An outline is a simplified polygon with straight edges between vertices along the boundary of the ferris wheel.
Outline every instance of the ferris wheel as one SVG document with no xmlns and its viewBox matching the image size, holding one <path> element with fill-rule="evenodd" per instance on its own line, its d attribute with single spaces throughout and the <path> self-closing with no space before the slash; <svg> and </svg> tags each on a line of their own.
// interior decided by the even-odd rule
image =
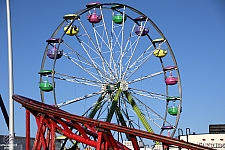
<svg viewBox="0 0 225 150">
<path fill-rule="evenodd" d="M 173 137 L 176 131 L 181 113 L 182 103 L 182 96 L 180 76 L 178 66 L 173 52 L 167 39 L 160 30 L 150 18 L 141 12 L 131 7 L 124 4 L 112 3 L 88 3 L 85 8 L 74 13 L 64 15 L 62 23 L 58 26 L 50 38 L 46 40 L 47 44 L 43 57 L 40 72 L 40 81 L 39 86 L 41 93 L 41 100 L 45 103 L 54 103 L 54 105 L 75 114 L 95 119 L 118 124 L 124 126 L 148 131 Z M 129 140 L 129 137 L 125 137 L 116 132 L 115 134 L 121 140 Z"/>
</svg>

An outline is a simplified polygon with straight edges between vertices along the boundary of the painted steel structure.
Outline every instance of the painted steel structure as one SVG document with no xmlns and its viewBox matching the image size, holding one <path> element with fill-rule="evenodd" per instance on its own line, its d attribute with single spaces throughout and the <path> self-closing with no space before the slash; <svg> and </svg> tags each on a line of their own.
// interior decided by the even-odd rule
<svg viewBox="0 0 225 150">
<path fill-rule="evenodd" d="M 153 140 L 161 142 L 165 147 L 170 145 L 177 146 L 181 148 L 185 148 L 193 150 L 212 150 L 212 148 L 207 148 L 203 146 L 183 141 L 173 138 L 136 129 L 122 126 L 106 122 L 96 120 L 71 114 L 65 111 L 53 106 L 49 105 L 18 95 L 14 95 L 13 99 L 22 105 L 26 110 L 26 150 L 29 150 L 30 144 L 30 113 L 35 117 L 37 124 L 37 132 L 34 144 L 33 146 L 33 150 L 48 149 L 55 150 L 54 142 L 56 138 L 56 133 L 66 136 L 68 138 L 87 145 L 93 147 L 98 150 L 103 149 L 128 150 L 129 148 L 125 146 L 121 143 L 117 141 L 113 135 L 113 132 L 116 131 L 123 133 L 130 137 L 133 146 L 135 150 L 139 150 L 138 142 L 136 137 L 138 136 L 146 139 Z"/>
<path fill-rule="evenodd" d="M 40 77 L 39 85 L 41 96 L 41 101 L 45 103 L 51 99 L 55 106 L 67 108 L 67 111 L 72 111 L 76 114 L 98 120 L 114 123 L 125 126 L 145 130 L 149 132 L 167 135 L 169 131 L 172 138 L 176 131 L 182 109 L 182 90 L 179 69 L 177 62 L 172 49 L 167 39 L 161 31 L 149 17 L 140 11 L 132 7 L 125 4 L 113 3 L 102 3 L 92 2 L 87 4 L 85 8 L 75 12 L 62 16 L 62 21 L 49 38 L 46 40 L 47 44 L 45 48 L 39 73 Z M 84 111 L 80 111 L 83 104 Z M 64 90 L 68 91 L 65 97 Z M 77 88 L 79 91 L 75 92 Z"/>
</svg>

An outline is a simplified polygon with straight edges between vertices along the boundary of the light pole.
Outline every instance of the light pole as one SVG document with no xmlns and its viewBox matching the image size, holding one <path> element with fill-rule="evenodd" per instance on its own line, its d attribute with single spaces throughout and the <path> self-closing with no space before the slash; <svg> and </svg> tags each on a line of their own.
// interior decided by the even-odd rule
<svg viewBox="0 0 225 150">
<path fill-rule="evenodd" d="M 12 48 L 11 25 L 10 7 L 10 0 L 6 0 L 6 4 L 7 20 L 7 24 L 8 42 L 8 69 L 9 87 L 9 115 L 10 113 L 9 120 L 9 150 L 13 150 L 14 148 L 14 102 L 12 98 L 13 92 L 14 94 L 13 70 Z"/>
</svg>

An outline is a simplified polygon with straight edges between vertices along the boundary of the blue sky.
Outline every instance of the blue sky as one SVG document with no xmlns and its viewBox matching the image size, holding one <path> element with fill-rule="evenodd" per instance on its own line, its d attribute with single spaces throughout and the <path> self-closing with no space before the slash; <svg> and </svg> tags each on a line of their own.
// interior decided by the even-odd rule
<svg viewBox="0 0 225 150">
<path fill-rule="evenodd" d="M 183 110 L 178 127 L 184 129 L 187 127 L 193 132 L 200 133 L 207 133 L 209 124 L 225 124 L 225 100 L 224 96 L 225 84 L 224 80 L 225 72 L 225 35 L 225 1 L 221 0 L 198 0 L 180 1 L 176 0 L 172 1 L 146 1 L 142 0 L 136 1 L 107 1 L 98 1 L 102 3 L 113 2 L 124 3 L 139 10 L 153 20 L 167 38 L 174 52 L 180 70 L 183 96 Z M 35 1 L 21 0 L 19 1 L 11 1 L 12 44 L 13 48 L 14 78 L 14 93 L 36 99 L 40 100 L 40 94 L 38 86 L 39 78 L 38 71 L 39 71 L 43 54 L 46 44 L 45 40 L 49 38 L 56 28 L 62 21 L 62 16 L 68 13 L 72 13 L 84 8 L 86 4 L 90 2 L 86 0 L 78 1 L 67 0 L 66 3 L 62 1 Z M 1 75 L 0 84 L 1 82 L 0 92 L 8 110 L 8 98 L 7 41 L 7 35 L 5 1 L 0 1 L 0 16 L 1 20 L 0 27 L 1 54 L 0 63 L 2 66 L 0 69 Z M 15 129 L 16 135 L 25 135 L 25 113 L 24 109 L 20 109 L 20 104 L 15 103 Z M 0 112 L 0 134 L 7 134 L 8 132 L 2 115 Z M 36 134 L 33 127 L 32 135 Z"/>
</svg>

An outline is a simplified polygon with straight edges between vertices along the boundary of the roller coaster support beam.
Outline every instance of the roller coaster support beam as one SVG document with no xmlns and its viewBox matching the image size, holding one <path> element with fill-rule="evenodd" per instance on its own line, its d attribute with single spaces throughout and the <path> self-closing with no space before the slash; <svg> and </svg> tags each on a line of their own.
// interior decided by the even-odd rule
<svg viewBox="0 0 225 150">
<path fill-rule="evenodd" d="M 98 150 L 106 150 L 110 149 L 119 150 L 130 150 L 128 148 L 114 138 L 111 131 L 115 131 L 119 132 L 124 133 L 130 136 L 133 146 L 135 150 L 139 150 L 136 136 L 146 139 L 158 141 L 166 145 L 171 145 L 193 150 L 213 150 L 212 148 L 206 147 L 199 145 L 187 142 L 161 135 L 156 134 L 141 130 L 126 127 L 114 124 L 107 122 L 100 121 L 89 118 L 83 117 L 69 113 L 56 107 L 39 102 L 22 96 L 17 95 L 13 95 L 13 99 L 18 102 L 22 104 L 22 106 L 26 108 L 26 116 L 30 116 L 27 114 L 30 113 L 35 117 L 38 128 L 35 140 L 33 147 L 33 150 L 37 150 L 46 149 L 55 150 L 54 142 L 55 140 L 55 134 L 60 134 L 78 142 L 91 146 Z M 78 133 L 73 131 L 73 130 L 78 131 Z M 27 146 L 26 150 L 30 149 Z M 28 129 L 30 127 L 25 127 Z M 27 117 L 27 121 L 29 121 Z M 30 132 L 29 130 L 26 132 Z M 29 123 L 26 124 L 29 125 Z M 29 135 L 29 133 L 26 134 Z"/>
<path fill-rule="evenodd" d="M 29 150 L 30 148 L 30 113 L 26 108 L 26 150 Z"/>
</svg>

